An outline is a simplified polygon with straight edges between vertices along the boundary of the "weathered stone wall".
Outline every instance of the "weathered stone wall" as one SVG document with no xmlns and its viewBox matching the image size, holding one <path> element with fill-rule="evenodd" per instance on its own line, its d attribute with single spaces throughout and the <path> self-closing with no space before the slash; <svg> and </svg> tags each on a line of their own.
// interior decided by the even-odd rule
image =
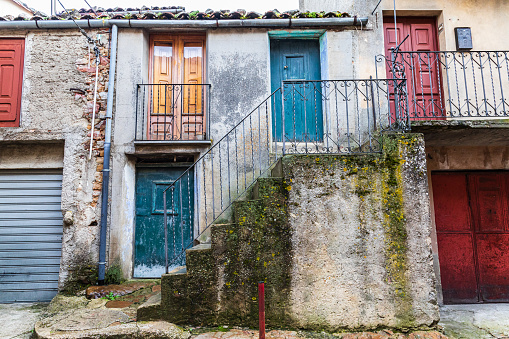
<svg viewBox="0 0 509 339">
<path fill-rule="evenodd" d="M 106 43 L 100 48 L 102 57 L 100 69 L 98 103 L 94 149 L 92 159 L 88 161 L 88 148 L 91 126 L 91 114 L 95 74 L 95 69 L 88 69 L 89 56 L 93 68 L 93 54 L 89 55 L 89 49 L 86 39 L 76 30 L 2 31 L 0 37 L 25 37 L 24 75 L 21 114 L 21 126 L 17 128 L 0 128 L 1 158 L 3 168 L 63 168 L 62 199 L 62 213 L 67 215 L 62 243 L 62 255 L 60 273 L 60 288 L 63 288 L 70 275 L 73 279 L 82 274 L 72 274 L 80 270 L 84 266 L 97 266 L 98 239 L 100 208 L 98 204 L 102 177 L 102 155 L 103 121 L 106 104 L 105 86 L 108 80 L 109 61 L 108 57 L 107 32 L 93 31 L 88 33 L 94 37 L 102 33 Z"/>
<path fill-rule="evenodd" d="M 384 154 L 362 155 L 289 155 L 282 159 L 283 178 L 259 178 L 251 200 L 235 202 L 233 223 L 212 226 L 212 247 L 187 252 L 187 273 L 163 275 L 161 313 L 166 320 L 181 324 L 257 326 L 256 283 L 263 280 L 266 284 L 267 323 L 269 327 L 284 327 L 331 331 L 393 328 L 399 330 L 423 329 L 434 327 L 439 319 L 430 239 L 431 225 L 423 137 L 416 134 L 384 136 Z"/>
<path fill-rule="evenodd" d="M 400 329 L 433 326 L 439 319 L 432 262 L 430 238 L 431 227 L 423 139 L 416 135 L 386 138 L 385 150 L 383 156 L 342 156 L 288 157 L 284 159 L 285 180 L 289 186 L 288 212 L 290 224 L 293 230 L 292 245 L 294 249 L 290 303 L 290 311 L 296 327 L 333 330 L 344 328 L 357 329 L 371 329 L 381 327 L 391 327 Z"/>
</svg>

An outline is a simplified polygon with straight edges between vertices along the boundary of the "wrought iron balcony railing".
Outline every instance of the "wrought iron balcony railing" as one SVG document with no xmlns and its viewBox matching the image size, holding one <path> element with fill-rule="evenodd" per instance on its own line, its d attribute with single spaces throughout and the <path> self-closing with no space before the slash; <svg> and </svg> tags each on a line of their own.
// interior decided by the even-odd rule
<svg viewBox="0 0 509 339">
<path fill-rule="evenodd" d="M 209 138 L 208 127 L 208 114 L 210 99 L 210 84 L 137 84 L 137 93 L 136 132 L 135 141 L 181 141 L 206 140 Z"/>
<path fill-rule="evenodd" d="M 466 118 L 486 118 L 509 117 L 509 51 L 484 51 L 420 52 L 398 51 L 390 56 L 377 59 L 378 63 L 385 60 L 390 77 L 407 80 L 409 115 L 410 120 L 429 119 Z"/>
<path fill-rule="evenodd" d="M 284 81 L 282 88 L 282 98 L 276 98 L 275 114 L 273 118 L 278 129 L 273 131 L 274 138 L 282 143 L 283 153 L 368 153 L 381 151 L 381 132 L 394 129 L 399 130 L 404 128 L 407 107 L 405 89 L 405 80 L 370 79 L 355 80 L 292 81 Z"/>
</svg>

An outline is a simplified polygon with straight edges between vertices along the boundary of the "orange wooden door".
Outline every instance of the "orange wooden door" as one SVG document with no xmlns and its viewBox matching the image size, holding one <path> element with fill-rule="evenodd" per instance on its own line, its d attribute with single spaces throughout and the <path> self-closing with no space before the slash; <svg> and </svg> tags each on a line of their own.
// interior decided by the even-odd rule
<svg viewBox="0 0 509 339">
<path fill-rule="evenodd" d="M 183 59 L 182 71 L 183 83 L 187 85 L 183 87 L 183 101 L 182 118 L 183 132 L 186 137 L 190 139 L 197 139 L 204 134 L 204 110 L 205 88 L 199 84 L 203 84 L 203 60 L 204 40 L 190 39 L 183 39 L 182 45 L 183 47 Z"/>
<path fill-rule="evenodd" d="M 0 39 L 0 127 L 19 127 L 23 73 L 24 47 L 24 39 Z"/>
<path fill-rule="evenodd" d="M 431 53 L 402 53 L 397 56 L 397 62 L 404 66 L 407 80 L 408 100 L 409 113 L 412 120 L 433 119 L 441 119 L 445 118 L 444 102 L 443 93 L 440 82 L 440 55 Z M 438 45 L 434 18 L 421 18 L 401 17 L 396 20 L 397 24 L 395 29 L 393 18 L 386 17 L 384 20 L 384 28 L 386 56 L 391 60 L 391 48 L 397 47 L 396 42 L 401 43 L 408 36 L 400 47 L 400 51 L 413 52 L 429 52 L 438 50 Z M 387 67 L 387 76 L 391 79 L 390 67 Z"/>
<path fill-rule="evenodd" d="M 151 89 L 150 94 L 152 98 L 149 122 L 148 131 L 151 138 L 156 140 L 173 139 L 174 131 L 174 120 L 175 120 L 171 86 L 167 86 L 173 83 L 174 60 L 173 55 L 174 46 L 173 42 L 165 41 L 154 41 L 152 46 L 153 56 L 153 79 L 152 83 L 155 84 Z"/>
<path fill-rule="evenodd" d="M 198 140 L 203 139 L 205 128 L 205 89 L 202 85 L 204 74 L 204 36 L 182 36 L 158 35 L 151 37 L 152 65 L 152 80 L 153 84 L 150 115 L 149 120 L 148 132 L 150 140 Z"/>
</svg>

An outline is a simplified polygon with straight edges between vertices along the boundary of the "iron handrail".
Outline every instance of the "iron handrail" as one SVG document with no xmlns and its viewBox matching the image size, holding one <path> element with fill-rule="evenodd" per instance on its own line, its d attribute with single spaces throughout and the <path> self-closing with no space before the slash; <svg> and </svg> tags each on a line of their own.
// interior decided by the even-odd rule
<svg viewBox="0 0 509 339">
<path fill-rule="evenodd" d="M 168 274 L 168 267 L 181 258 L 185 251 L 193 245 L 195 240 L 199 238 L 232 204 L 234 200 L 229 199 L 228 204 L 216 215 L 214 210 L 211 222 L 206 224 L 205 228 L 197 233 L 199 235 L 192 236 L 193 240 L 184 246 L 178 255 L 175 256 L 171 262 L 169 262 L 168 255 L 168 222 L 167 218 L 168 214 L 167 201 L 167 192 L 172 189 L 175 189 L 178 183 L 181 182 L 184 177 L 189 177 L 190 171 L 198 167 L 199 164 L 205 162 L 206 157 L 210 156 L 216 150 L 220 149 L 221 143 L 229 138 L 232 134 L 236 134 L 236 130 L 248 120 L 254 112 L 259 112 L 259 109 L 278 93 L 281 92 L 280 87 L 273 92 L 235 125 L 217 142 L 202 155 L 188 168 L 168 186 L 163 191 L 163 211 L 165 240 L 165 270 Z M 246 192 L 253 184 L 259 176 L 252 179 L 252 181 L 249 185 L 245 184 L 243 192 L 237 193 L 237 198 Z M 274 161 L 269 161 L 267 167 L 262 171 L 260 168 L 260 176 L 277 161 L 277 149 L 276 152 Z M 211 202 L 213 207 L 215 206 L 215 202 Z M 267 131 L 267 137 L 269 132 Z M 213 178 L 214 173 L 212 173 Z"/>
</svg>

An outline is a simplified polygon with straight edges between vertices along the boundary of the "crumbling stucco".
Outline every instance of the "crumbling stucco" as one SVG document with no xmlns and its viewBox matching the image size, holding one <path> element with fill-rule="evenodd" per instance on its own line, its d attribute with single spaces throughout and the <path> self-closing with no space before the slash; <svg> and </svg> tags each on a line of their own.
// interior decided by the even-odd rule
<svg viewBox="0 0 509 339">
<path fill-rule="evenodd" d="M 63 288 L 70 273 L 82 266 L 97 263 L 99 212 L 98 200 L 100 189 L 102 160 L 98 157 L 101 145 L 97 145 L 92 159 L 88 160 L 87 144 L 90 131 L 90 101 L 93 94 L 93 79 L 95 74 L 79 68 L 88 64 L 89 50 L 86 39 L 76 30 L 37 30 L 33 31 L 7 31 L 0 33 L 1 37 L 25 37 L 24 76 L 22 93 L 21 124 L 20 128 L 0 128 L 1 158 L 3 168 L 31 169 L 36 168 L 63 168 L 62 197 L 62 213 L 71 212 L 73 216 L 73 223 L 64 225 L 59 287 Z M 100 85 L 103 93 L 98 96 L 103 109 L 98 111 L 99 116 L 105 108 L 104 86 L 108 72 L 108 46 L 101 46 L 102 62 Z M 101 138 L 101 127 L 98 125 L 96 137 Z M 93 36 L 104 32 L 94 31 L 88 33 Z M 84 95 L 75 95 L 76 91 L 70 89 L 78 89 Z M 96 122 L 101 123 L 100 117 Z"/>
</svg>

